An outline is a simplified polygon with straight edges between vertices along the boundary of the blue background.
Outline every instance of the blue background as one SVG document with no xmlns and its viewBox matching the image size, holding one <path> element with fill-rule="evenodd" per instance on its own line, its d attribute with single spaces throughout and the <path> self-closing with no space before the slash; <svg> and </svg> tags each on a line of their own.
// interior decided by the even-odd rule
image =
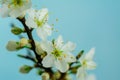
<svg viewBox="0 0 120 80">
<path fill-rule="evenodd" d="M 74 42 L 78 45 L 77 46 L 75 53 L 76 53 L 80 50 L 84 49 L 86 53 L 90 48 L 95 47 L 96 49 L 95 60 L 97 64 L 97 69 L 93 71 L 90 72 L 93 73 L 97 76 L 97 80 L 120 80 L 120 74 L 119 76 L 120 66 L 120 39 L 120 0 L 34 0 L 33 2 L 33 6 L 38 9 L 43 7 L 47 7 L 49 9 L 50 15 L 49 23 L 51 24 L 53 23 L 55 24 L 55 28 L 58 29 L 58 33 L 54 32 L 53 36 L 51 37 L 55 37 L 60 34 L 63 35 L 65 41 L 69 40 Z M 21 59 L 16 56 L 16 53 L 25 53 L 24 51 L 14 52 L 9 52 L 5 49 L 6 43 L 10 40 L 18 40 L 18 38 L 12 34 L 11 35 L 10 28 L 10 23 L 15 23 L 19 25 L 21 25 L 19 22 L 13 19 L 9 18 L 4 19 L 0 18 L 0 28 L 1 26 L 0 33 L 0 80 L 40 80 L 40 77 L 36 74 L 36 70 L 31 71 L 30 73 L 26 75 L 20 74 L 18 68 L 24 64 L 28 64 L 32 65 L 33 64 L 29 61 L 28 61 Z M 59 21 L 57 23 L 56 20 L 58 17 Z M 36 37 L 37 36 L 33 37 L 36 38 Z"/>
</svg>

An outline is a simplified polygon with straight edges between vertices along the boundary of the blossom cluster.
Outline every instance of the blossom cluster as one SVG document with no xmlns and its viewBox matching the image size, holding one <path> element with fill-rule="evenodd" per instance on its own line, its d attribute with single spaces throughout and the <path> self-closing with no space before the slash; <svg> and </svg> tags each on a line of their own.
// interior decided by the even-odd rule
<svg viewBox="0 0 120 80">
<path fill-rule="evenodd" d="M 50 76 L 51 73 L 49 73 L 50 71 L 49 69 L 53 70 L 53 72 L 57 71 L 61 76 L 66 75 L 66 78 L 70 72 L 72 74 L 76 73 L 77 80 L 95 80 L 95 76 L 93 75 L 89 75 L 87 74 L 87 70 L 92 70 L 96 68 L 96 64 L 93 60 L 95 49 L 96 48 L 92 48 L 88 53 L 82 55 L 82 53 L 79 53 L 76 57 L 73 53 L 76 47 L 76 44 L 70 41 L 69 41 L 65 43 L 63 40 L 63 39 L 62 35 L 59 35 L 57 39 L 49 40 L 48 41 L 48 36 L 51 36 L 53 31 L 53 28 L 49 25 L 48 21 L 49 17 L 49 13 L 47 8 L 43 8 L 39 10 L 37 9 L 32 8 L 32 4 L 31 0 L 0 0 L 1 7 L 0 10 L 1 17 L 11 17 L 15 19 L 18 19 L 23 25 L 25 29 L 22 29 L 17 27 L 13 27 L 11 31 L 12 31 L 12 33 L 16 35 L 20 35 L 22 33 L 27 33 L 29 39 L 25 38 L 25 37 L 20 39 L 20 41 L 16 41 L 10 40 L 6 46 L 7 50 L 12 51 L 17 51 L 21 49 L 26 48 L 34 51 L 36 56 L 36 58 L 33 58 L 33 62 L 34 60 L 36 64 L 35 66 L 41 68 L 39 69 L 44 69 L 44 70 L 41 75 L 42 79 L 45 80 L 71 80 L 69 79 L 60 79 L 60 77 L 53 79 Z M 31 34 L 32 30 L 36 30 L 36 33 L 41 40 L 42 41 L 36 41 L 30 36 L 32 36 Z M 26 65 L 20 69 L 22 71 L 20 72 L 26 73 L 30 71 L 33 67 L 28 66 Z M 24 56 L 20 55 L 20 57 L 22 57 L 27 58 Z M 51 74 L 53 75 L 55 75 L 55 73 Z M 28 58 L 31 59 L 31 57 Z M 28 71 L 26 71 L 27 69 Z"/>
</svg>

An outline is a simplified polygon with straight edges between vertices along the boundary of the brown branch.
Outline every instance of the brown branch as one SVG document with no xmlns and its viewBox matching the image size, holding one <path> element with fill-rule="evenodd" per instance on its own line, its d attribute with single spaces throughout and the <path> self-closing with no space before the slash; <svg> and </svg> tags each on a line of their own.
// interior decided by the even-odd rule
<svg viewBox="0 0 120 80">
<path fill-rule="evenodd" d="M 32 31 L 33 30 L 29 29 L 29 28 L 25 23 L 25 18 L 20 19 L 22 18 L 17 18 L 23 25 L 27 34 L 29 39 L 31 40 L 32 49 L 35 54 L 36 57 L 38 61 L 38 63 L 41 63 L 42 58 L 41 60 L 41 58 L 37 53 L 35 49 L 36 48 L 34 38 L 33 40 Z"/>
<path fill-rule="evenodd" d="M 36 49 L 35 42 L 32 35 L 32 30 L 34 29 L 29 29 L 29 28 L 25 23 L 25 18 L 20 19 L 22 18 L 17 18 L 23 25 L 27 34 L 28 37 L 31 41 L 32 48 L 31 48 L 33 51 L 36 57 L 37 61 L 38 62 L 35 62 L 37 67 L 42 68 L 47 72 L 49 72 L 51 76 L 52 75 L 54 74 L 52 70 L 50 69 L 52 68 L 46 68 L 42 66 L 41 61 L 42 61 L 41 57 L 37 54 Z M 27 58 L 28 58 L 28 57 L 27 56 Z"/>
<path fill-rule="evenodd" d="M 34 62 L 36 62 L 34 58 L 31 57 L 26 55 L 22 55 L 18 54 L 19 57 L 30 60 Z"/>
</svg>

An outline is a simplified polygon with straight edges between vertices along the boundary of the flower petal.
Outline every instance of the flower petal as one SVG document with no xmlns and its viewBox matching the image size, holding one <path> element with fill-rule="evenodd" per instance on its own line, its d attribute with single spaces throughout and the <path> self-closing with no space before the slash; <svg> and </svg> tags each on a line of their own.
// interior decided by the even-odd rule
<svg viewBox="0 0 120 80">
<path fill-rule="evenodd" d="M 36 13 L 35 9 L 31 8 L 27 10 L 27 14 L 29 18 L 30 17 L 32 19 L 34 19 L 36 15 Z"/>
<path fill-rule="evenodd" d="M 41 43 L 40 41 L 41 48 L 49 54 L 51 54 L 51 53 L 53 50 L 52 43 L 48 41 L 42 41 Z"/>
<path fill-rule="evenodd" d="M 49 68 L 47 67 L 51 67 L 54 66 L 54 62 L 55 58 L 52 54 L 49 54 L 43 58 L 42 62 L 43 66 Z"/>
<path fill-rule="evenodd" d="M 40 21 L 43 20 L 47 21 L 48 19 L 48 9 L 46 8 L 42 8 L 44 9 L 39 10 L 37 16 L 39 16 L 39 18 L 38 18 Z"/>
<path fill-rule="evenodd" d="M 79 67 L 81 68 L 78 68 L 76 76 L 77 78 L 77 80 L 85 80 L 86 76 L 86 72 L 84 68 L 83 67 Z"/>
<path fill-rule="evenodd" d="M 48 25 L 45 25 L 45 26 L 38 28 L 37 27 L 37 31 L 36 29 L 38 35 L 42 40 L 46 40 L 48 35 L 49 37 L 51 34 L 51 28 L 48 27 Z"/>
<path fill-rule="evenodd" d="M 47 24 L 46 23 L 43 27 L 48 36 L 50 36 L 52 32 L 52 27 Z"/>
<path fill-rule="evenodd" d="M 85 59 L 89 61 L 89 60 L 93 60 L 94 55 L 95 51 L 95 48 L 93 48 L 85 55 Z"/>
<path fill-rule="evenodd" d="M 61 35 L 59 36 L 58 37 L 55 41 L 55 44 L 58 49 L 61 49 L 63 45 L 63 39 Z"/>
<path fill-rule="evenodd" d="M 91 75 L 88 75 L 86 80 L 96 80 L 96 78 L 94 74 L 89 74 Z"/>
<path fill-rule="evenodd" d="M 87 61 L 86 65 L 87 63 L 87 70 L 92 70 L 96 68 L 96 63 L 92 61 Z"/>
<path fill-rule="evenodd" d="M 8 17 L 9 15 L 10 10 L 7 5 L 3 4 L 1 8 L 0 9 L 0 15 L 3 17 Z"/>
<path fill-rule="evenodd" d="M 69 69 L 69 65 L 68 64 L 64 59 L 60 58 L 59 58 L 55 61 L 55 65 L 58 70 L 60 70 L 60 72 L 64 73 L 65 72 Z"/>
<path fill-rule="evenodd" d="M 31 0 L 29 0 L 21 2 L 23 3 L 23 5 L 18 7 L 13 7 L 12 5 L 11 9 L 12 9 L 10 13 L 8 14 L 12 17 L 15 18 L 21 16 L 23 14 L 25 14 L 23 13 L 27 11 L 26 10 L 30 8 L 32 5 Z"/>
<path fill-rule="evenodd" d="M 65 54 L 64 57 L 67 62 L 72 63 L 70 62 L 75 62 L 76 61 L 76 57 L 70 53 L 69 54 Z"/>
<path fill-rule="evenodd" d="M 26 25 L 30 28 L 37 28 L 37 25 L 32 18 L 28 16 L 25 23 L 26 23 Z"/>
<path fill-rule="evenodd" d="M 75 44 L 69 41 L 69 42 L 66 43 L 62 48 L 62 50 L 66 52 L 70 52 L 74 50 L 76 46 Z"/>
</svg>

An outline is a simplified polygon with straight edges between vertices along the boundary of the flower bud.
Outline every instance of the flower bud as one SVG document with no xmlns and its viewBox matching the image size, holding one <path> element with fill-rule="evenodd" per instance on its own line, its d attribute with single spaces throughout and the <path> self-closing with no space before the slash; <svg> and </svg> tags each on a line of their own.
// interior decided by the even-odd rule
<svg viewBox="0 0 120 80">
<path fill-rule="evenodd" d="M 57 79 L 57 80 L 61 77 L 61 73 L 60 72 L 56 72 L 55 75 L 55 79 Z"/>
<path fill-rule="evenodd" d="M 39 42 L 36 41 L 35 43 L 36 47 L 36 50 L 37 54 L 42 55 L 43 55 L 44 52 L 41 47 Z"/>
<path fill-rule="evenodd" d="M 25 65 L 21 67 L 19 71 L 20 71 L 20 72 L 25 74 L 30 72 L 32 69 L 32 67 L 27 65 Z"/>
<path fill-rule="evenodd" d="M 41 78 L 42 76 L 42 80 L 49 80 L 50 78 L 49 74 L 47 72 L 43 72 L 45 73 L 42 73 Z"/>
<path fill-rule="evenodd" d="M 29 45 L 29 41 L 25 38 L 22 38 L 19 43 L 20 43 L 21 48 L 22 47 L 27 46 L 28 43 Z"/>
<path fill-rule="evenodd" d="M 16 41 L 10 41 L 8 42 L 6 47 L 8 51 L 17 51 L 18 50 L 19 44 L 18 45 Z"/>
<path fill-rule="evenodd" d="M 17 27 L 12 27 L 11 32 L 16 35 L 18 35 L 22 33 L 23 31 L 21 28 Z"/>
<path fill-rule="evenodd" d="M 64 80 L 71 80 L 73 79 L 69 76 L 71 75 L 66 74 L 68 75 L 66 75 Z"/>
</svg>

